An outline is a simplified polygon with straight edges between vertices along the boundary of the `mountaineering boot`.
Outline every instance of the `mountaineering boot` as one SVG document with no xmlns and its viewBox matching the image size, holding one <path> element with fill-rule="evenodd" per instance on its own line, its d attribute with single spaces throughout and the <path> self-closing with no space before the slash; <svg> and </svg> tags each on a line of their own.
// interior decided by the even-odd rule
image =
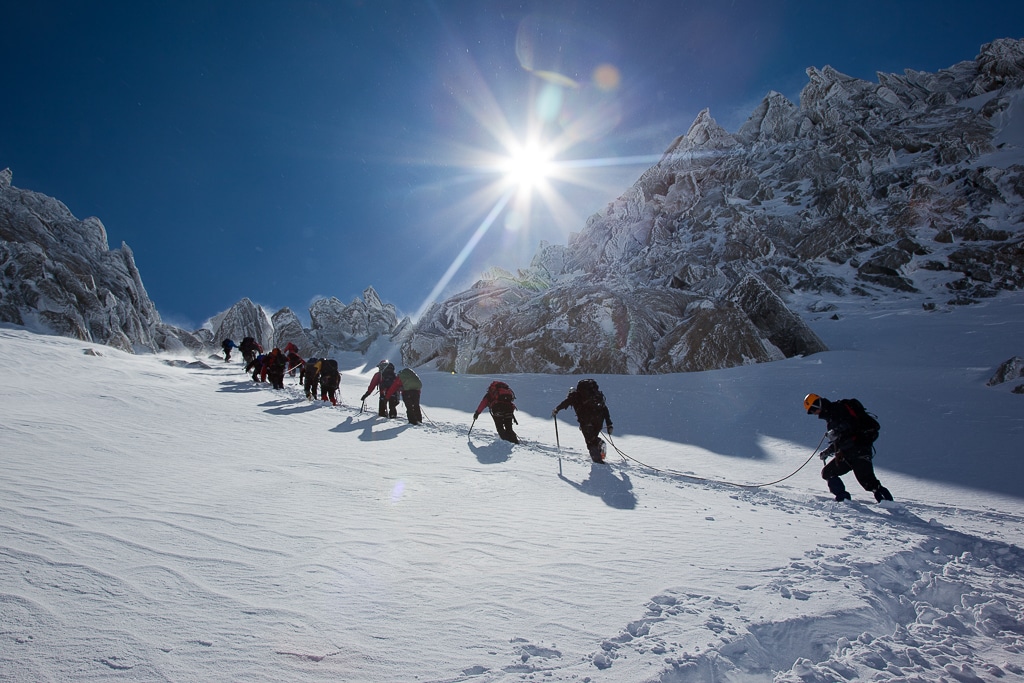
<svg viewBox="0 0 1024 683">
<path fill-rule="evenodd" d="M 877 502 L 881 502 L 884 500 L 889 501 L 893 501 L 893 498 L 890 492 L 885 487 L 881 485 L 873 491 L 876 501 Z"/>
<path fill-rule="evenodd" d="M 851 500 L 851 495 L 846 490 L 843 481 L 838 477 L 832 477 L 826 480 L 829 490 L 834 494 L 836 502 L 837 501 Z"/>
</svg>

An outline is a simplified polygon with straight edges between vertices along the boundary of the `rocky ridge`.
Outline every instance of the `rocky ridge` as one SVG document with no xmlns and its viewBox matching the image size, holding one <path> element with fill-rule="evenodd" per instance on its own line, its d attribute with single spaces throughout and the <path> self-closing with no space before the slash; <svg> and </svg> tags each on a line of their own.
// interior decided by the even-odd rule
<svg viewBox="0 0 1024 683">
<path fill-rule="evenodd" d="M 837 297 L 918 298 L 926 308 L 969 303 L 1024 284 L 1021 218 L 1024 207 L 1024 136 L 1014 132 L 1024 119 L 1024 41 L 1004 39 L 984 45 L 976 58 L 934 73 L 878 74 L 877 84 L 850 77 L 829 67 L 811 68 L 798 105 L 772 91 L 736 133 L 726 132 L 705 110 L 638 181 L 562 246 L 542 244 L 529 267 L 513 274 L 497 270 L 464 292 L 434 305 L 418 322 L 402 347 L 405 362 L 464 372 L 662 373 L 721 368 L 825 350 L 799 313 L 828 311 Z"/>
<path fill-rule="evenodd" d="M 42 194 L 13 187 L 10 168 L 0 171 L 0 321 L 69 337 L 106 344 L 126 351 L 145 350 L 200 351 L 202 342 L 189 333 L 164 323 L 146 291 L 130 248 L 124 242 L 119 249 L 110 250 L 102 221 L 94 217 L 78 220 L 62 202 Z"/>
<path fill-rule="evenodd" d="M 239 342 L 246 336 L 252 336 L 266 351 L 275 346 L 282 348 L 290 342 L 296 345 L 302 357 L 326 357 L 338 352 L 354 352 L 365 353 L 373 343 L 381 339 L 389 340 L 403 333 L 409 324 L 408 317 L 399 322 L 394 305 L 384 303 L 371 286 L 363 291 L 362 298 L 357 298 L 347 305 L 334 297 L 317 299 L 309 306 L 310 328 L 305 328 L 295 313 L 286 307 L 270 315 L 260 306 L 248 299 L 244 299 L 210 320 L 208 326 L 198 333 L 205 335 L 206 346 L 211 350 L 219 349 L 221 341 L 229 338 Z"/>
</svg>

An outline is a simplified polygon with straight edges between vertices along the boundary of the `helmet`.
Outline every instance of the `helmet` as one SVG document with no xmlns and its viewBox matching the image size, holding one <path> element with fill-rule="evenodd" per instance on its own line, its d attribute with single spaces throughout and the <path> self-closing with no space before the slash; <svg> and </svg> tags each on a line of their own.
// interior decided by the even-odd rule
<svg viewBox="0 0 1024 683">
<path fill-rule="evenodd" d="M 810 392 L 804 399 L 803 403 L 804 407 L 808 414 L 810 414 L 812 410 L 817 410 L 821 408 L 822 402 L 822 398 L 818 395 Z"/>
<path fill-rule="evenodd" d="M 378 363 L 376 367 L 380 370 L 382 370 L 389 365 L 390 365 L 390 361 L 386 359 L 383 359 Z"/>
</svg>

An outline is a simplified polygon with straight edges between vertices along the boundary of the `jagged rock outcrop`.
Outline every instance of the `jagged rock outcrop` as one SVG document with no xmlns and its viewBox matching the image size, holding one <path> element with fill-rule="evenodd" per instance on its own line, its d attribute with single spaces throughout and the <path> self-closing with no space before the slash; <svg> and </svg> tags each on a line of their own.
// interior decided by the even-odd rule
<svg viewBox="0 0 1024 683">
<path fill-rule="evenodd" d="M 829 67 L 811 68 L 798 106 L 776 92 L 769 93 L 735 134 L 726 132 L 706 109 L 635 184 L 559 248 L 543 245 L 530 267 L 515 274 L 490 274 L 469 290 L 433 306 L 417 324 L 402 349 L 407 364 L 434 362 L 439 368 L 471 372 L 663 372 L 710 369 L 816 352 L 825 348 L 796 311 L 828 311 L 830 298 L 900 296 L 964 304 L 1024 285 L 1024 158 L 1011 131 L 1014 118 L 1024 115 L 1024 42 L 1006 39 L 984 45 L 977 57 L 936 73 L 878 74 L 878 84 L 846 76 Z"/>
<path fill-rule="evenodd" d="M 253 336 L 266 351 L 275 346 L 282 348 L 289 342 L 294 343 L 303 357 L 324 357 L 340 351 L 354 351 L 364 353 L 377 339 L 403 339 L 409 324 L 408 318 L 398 321 L 395 305 L 383 303 L 373 288 L 368 287 L 359 298 L 346 305 L 334 297 L 318 299 L 312 303 L 309 309 L 311 328 L 304 328 L 297 315 L 287 307 L 270 315 L 260 306 L 245 298 L 227 311 L 211 319 L 206 329 L 195 333 L 208 335 L 203 346 L 210 351 L 219 350 L 221 341 L 226 338 L 234 339 L 236 343 L 246 336 Z"/>
<path fill-rule="evenodd" d="M 309 310 L 311 323 L 309 335 L 311 341 L 321 355 L 325 355 L 329 350 L 356 351 L 365 353 L 372 343 L 382 337 L 388 337 L 395 333 L 399 323 L 394 305 L 383 303 L 374 289 L 369 287 L 364 290 L 362 299 L 355 299 L 347 306 L 334 297 L 314 301 Z"/>
<path fill-rule="evenodd" d="M 313 344 L 310 340 L 297 315 L 286 306 L 275 313 L 271 317 L 271 322 L 273 329 L 273 346 L 283 349 L 290 342 L 298 348 L 299 355 L 304 357 L 313 355 Z"/>
<path fill-rule="evenodd" d="M 1001 364 L 994 375 L 986 382 L 987 386 L 994 386 L 1019 379 L 1024 376 L 1024 358 L 1018 356 L 1014 356 Z"/>
<path fill-rule="evenodd" d="M 263 308 L 246 298 L 234 304 L 231 308 L 215 317 L 210 322 L 210 326 L 213 331 L 211 343 L 212 350 L 220 350 L 220 344 L 225 339 L 231 339 L 238 343 L 246 337 L 251 336 L 267 351 L 273 348 L 275 339 L 274 334 L 274 327 L 269 316 Z"/>
<path fill-rule="evenodd" d="M 163 323 L 143 284 L 131 250 L 125 243 L 113 251 L 108 248 L 106 231 L 99 219 L 92 217 L 79 221 L 61 201 L 38 193 L 13 187 L 10 168 L 0 171 L 0 321 L 22 325 L 43 332 L 106 344 L 130 352 L 140 349 L 156 350 L 183 350 L 196 345 L 196 339 L 187 332 Z"/>
</svg>

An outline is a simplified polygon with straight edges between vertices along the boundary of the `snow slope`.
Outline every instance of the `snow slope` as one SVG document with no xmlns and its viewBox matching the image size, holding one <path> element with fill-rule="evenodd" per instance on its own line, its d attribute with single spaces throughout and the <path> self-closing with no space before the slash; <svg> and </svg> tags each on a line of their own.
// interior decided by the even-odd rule
<svg viewBox="0 0 1024 683">
<path fill-rule="evenodd" d="M 0 326 L 0 633 L 0 680 L 283 681 L 663 681 L 1008 680 L 1024 676 L 1024 505 L 1020 445 L 1024 431 L 1024 396 L 984 384 L 1003 360 L 1024 353 L 1024 295 L 1011 293 L 975 306 L 928 312 L 898 302 L 861 311 L 850 301 L 811 323 L 833 351 L 806 358 L 690 375 L 600 377 L 616 425 L 611 465 L 590 465 L 574 422 L 560 414 L 557 443 L 550 411 L 574 380 L 564 376 L 510 376 L 519 397 L 521 446 L 497 442 L 487 415 L 470 428 L 471 414 L 491 378 L 424 373 L 424 427 L 359 412 L 358 398 L 368 382 L 362 357 L 343 359 L 342 407 L 307 402 L 294 386 L 279 393 L 251 382 L 236 362 L 128 355 L 107 347 Z M 802 412 L 801 400 L 809 390 L 834 398 L 856 395 L 881 418 L 876 470 L 900 504 L 881 508 L 847 476 L 854 504 L 831 502 L 813 456 L 824 424 Z"/>
</svg>

